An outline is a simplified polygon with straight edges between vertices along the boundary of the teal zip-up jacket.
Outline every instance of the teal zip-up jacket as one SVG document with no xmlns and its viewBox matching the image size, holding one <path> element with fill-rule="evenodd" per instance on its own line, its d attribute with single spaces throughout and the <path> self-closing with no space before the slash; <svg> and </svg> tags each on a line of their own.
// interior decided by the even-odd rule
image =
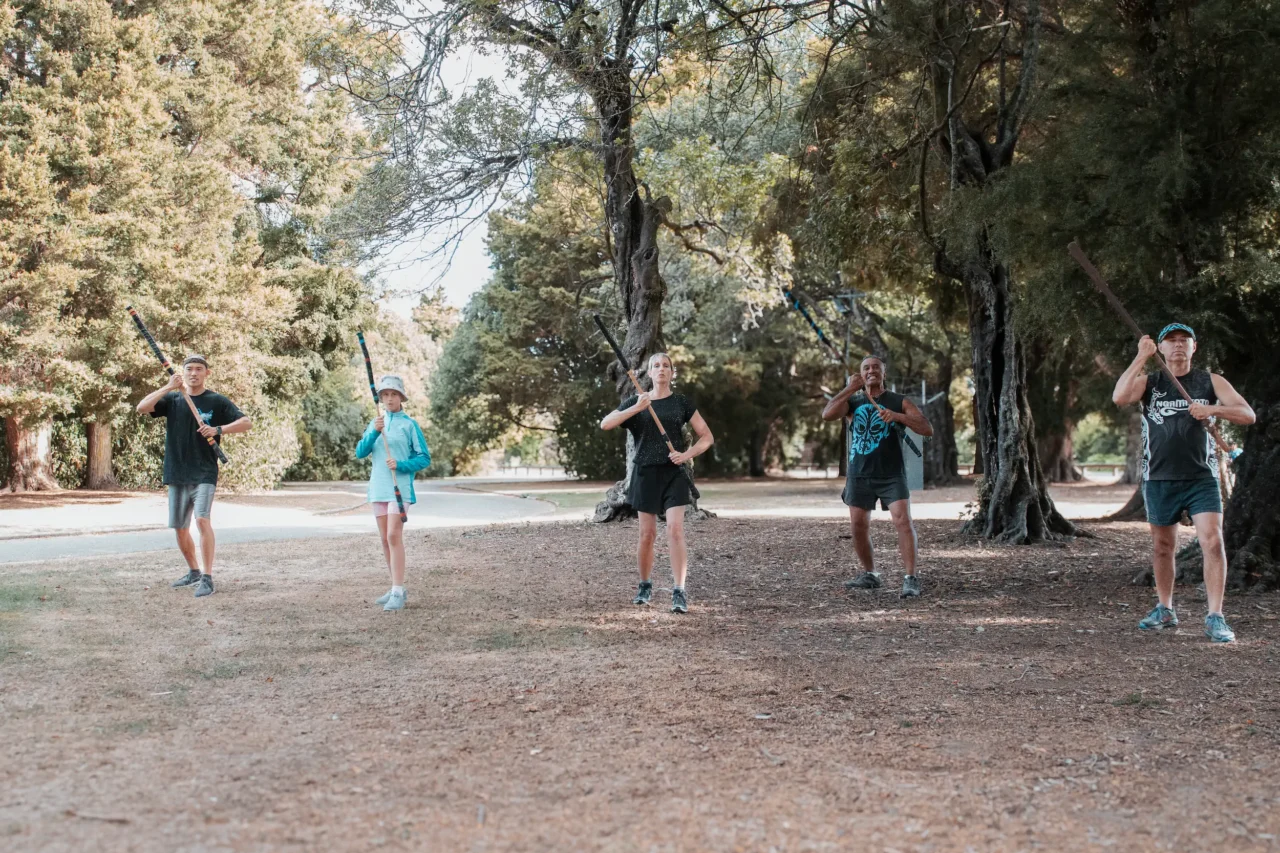
<svg viewBox="0 0 1280 853">
<path fill-rule="evenodd" d="M 413 484 L 415 473 L 429 466 L 431 461 L 430 451 L 422 431 L 414 419 L 402 412 L 384 412 L 384 430 L 391 453 L 397 464 L 395 479 L 407 504 L 417 503 Z M 367 494 L 368 502 L 391 502 L 395 500 L 391 472 L 386 466 L 386 454 L 381 437 L 371 421 L 356 448 L 357 459 L 372 456 L 372 469 Z"/>
</svg>

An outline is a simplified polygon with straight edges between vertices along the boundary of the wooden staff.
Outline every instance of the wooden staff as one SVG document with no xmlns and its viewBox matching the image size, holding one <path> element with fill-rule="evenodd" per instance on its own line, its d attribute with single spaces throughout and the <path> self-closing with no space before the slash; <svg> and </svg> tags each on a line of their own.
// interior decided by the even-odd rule
<svg viewBox="0 0 1280 853">
<path fill-rule="evenodd" d="M 141 334 L 170 376 L 176 373 L 139 315 L 132 305 L 127 305 L 127 309 Z M 225 465 L 229 463 L 229 459 L 221 447 L 219 442 L 212 436 L 205 436 L 206 440 L 213 449 L 219 462 Z M 198 428 L 204 422 L 184 386 L 180 393 L 187 404 Z"/>
<path fill-rule="evenodd" d="M 365 362 L 369 385 L 378 415 L 382 415 L 379 396 L 376 386 L 369 353 L 362 330 L 358 330 L 357 335 L 359 343 Z M 396 477 L 396 471 L 390 471 L 392 477 L 394 493 L 402 523 L 407 523 L 407 513 Z M 387 459 L 393 459 L 384 430 L 381 435 Z"/>
<path fill-rule="evenodd" d="M 1084 270 L 1123 322 L 1141 339 L 1146 334 L 1136 323 L 1120 301 L 1111 290 L 1101 274 L 1084 253 L 1077 242 L 1073 240 L 1067 247 L 1070 255 Z M 1171 382 L 1182 397 L 1190 404 L 1195 403 L 1180 381 L 1172 372 L 1157 350 L 1154 356 L 1160 369 Z M 1206 423 L 1205 427 L 1215 441 L 1217 447 L 1229 457 L 1230 450 L 1213 423 Z"/>
</svg>

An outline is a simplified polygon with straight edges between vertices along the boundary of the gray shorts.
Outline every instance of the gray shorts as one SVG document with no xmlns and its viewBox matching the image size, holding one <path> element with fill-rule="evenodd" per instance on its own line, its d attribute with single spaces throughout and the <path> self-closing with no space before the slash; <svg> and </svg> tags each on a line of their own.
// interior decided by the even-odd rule
<svg viewBox="0 0 1280 853">
<path fill-rule="evenodd" d="M 878 500 L 884 510 L 889 510 L 891 504 L 900 500 L 910 500 L 910 494 L 905 475 L 882 478 L 871 478 L 853 477 L 848 479 L 842 497 L 843 502 L 849 506 L 872 511 Z"/>
<path fill-rule="evenodd" d="M 214 484 L 184 484 L 168 486 L 169 518 L 169 528 L 184 529 L 189 527 L 193 513 L 200 518 L 209 519 L 216 487 Z"/>
</svg>

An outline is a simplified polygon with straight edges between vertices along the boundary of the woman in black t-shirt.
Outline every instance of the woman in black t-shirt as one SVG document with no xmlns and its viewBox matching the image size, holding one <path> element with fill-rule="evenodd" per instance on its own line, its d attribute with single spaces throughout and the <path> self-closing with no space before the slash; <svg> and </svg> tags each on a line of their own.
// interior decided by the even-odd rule
<svg viewBox="0 0 1280 853">
<path fill-rule="evenodd" d="M 706 423 L 689 399 L 672 391 L 671 385 L 675 375 L 671 360 L 666 353 L 656 353 L 649 359 L 648 371 L 653 391 L 625 399 L 618 409 L 605 416 L 601 423 L 602 429 L 609 430 L 622 426 L 630 432 L 635 442 L 635 459 L 627 501 L 639 513 L 640 529 L 638 552 L 640 583 L 634 604 L 648 604 L 652 593 L 651 579 L 658 515 L 665 512 L 673 577 L 673 612 L 686 613 L 688 608 L 685 587 L 687 556 L 683 527 L 684 510 L 691 502 L 689 483 L 682 469 L 684 463 L 706 451 L 713 444 L 713 437 Z M 690 423 L 698 438 L 691 448 L 685 449 L 683 425 Z M 668 448 L 647 408 L 658 416 L 675 450 Z"/>
</svg>

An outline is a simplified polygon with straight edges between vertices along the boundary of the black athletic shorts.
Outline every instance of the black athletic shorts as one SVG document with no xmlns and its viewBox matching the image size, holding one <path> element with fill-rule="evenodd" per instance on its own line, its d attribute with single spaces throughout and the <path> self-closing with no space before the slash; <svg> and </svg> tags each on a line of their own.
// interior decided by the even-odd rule
<svg viewBox="0 0 1280 853">
<path fill-rule="evenodd" d="M 842 497 L 843 502 L 849 506 L 873 511 L 878 499 L 883 510 L 888 510 L 891 503 L 901 500 L 909 500 L 910 494 L 905 475 L 895 477 L 883 478 L 870 478 L 854 477 L 848 479 Z"/>
<path fill-rule="evenodd" d="M 642 466 L 634 469 L 627 501 L 636 511 L 660 515 L 671 507 L 691 505 L 692 501 L 689 488 L 689 482 L 681 467 L 670 463 L 660 465 Z"/>
</svg>

